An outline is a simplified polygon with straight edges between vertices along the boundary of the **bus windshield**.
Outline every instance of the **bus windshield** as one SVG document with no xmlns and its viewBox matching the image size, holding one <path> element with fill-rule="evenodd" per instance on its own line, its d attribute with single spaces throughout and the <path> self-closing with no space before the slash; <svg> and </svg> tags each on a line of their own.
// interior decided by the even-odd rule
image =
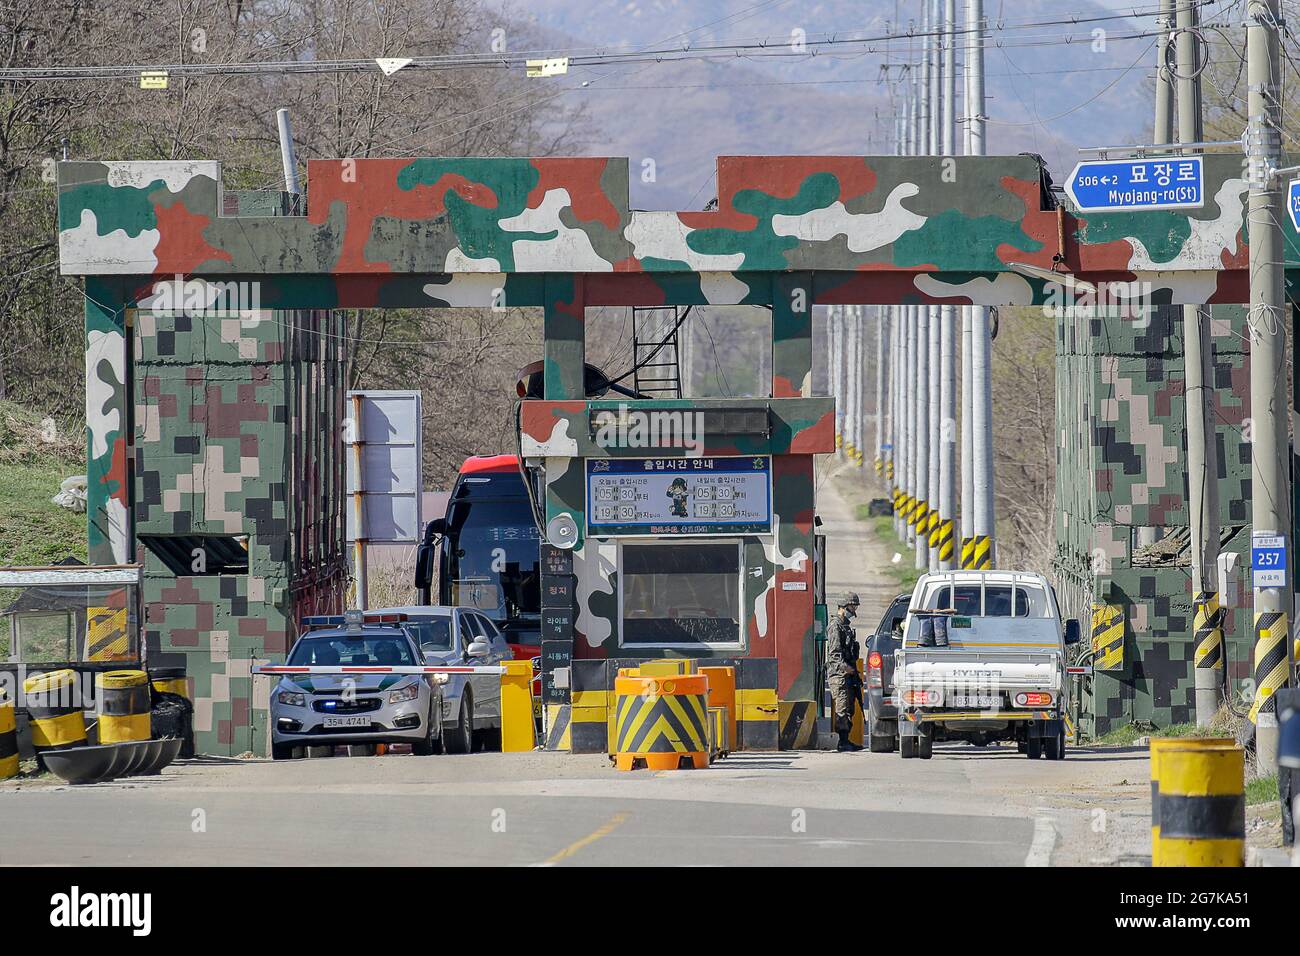
<svg viewBox="0 0 1300 956">
<path fill-rule="evenodd" d="M 443 603 L 479 609 L 496 621 L 540 612 L 539 536 L 526 500 L 470 500 L 453 502 L 448 515 L 448 531 L 443 544 L 446 573 L 442 575 Z"/>
</svg>

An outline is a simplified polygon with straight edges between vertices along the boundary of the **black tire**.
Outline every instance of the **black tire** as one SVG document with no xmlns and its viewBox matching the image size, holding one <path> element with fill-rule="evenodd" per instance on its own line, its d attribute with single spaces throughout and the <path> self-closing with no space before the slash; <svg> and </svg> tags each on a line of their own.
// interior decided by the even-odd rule
<svg viewBox="0 0 1300 956">
<path fill-rule="evenodd" d="M 457 725 L 449 735 L 444 731 L 446 752 L 450 754 L 467 754 L 472 752 L 474 745 L 472 698 L 467 689 L 462 695 L 459 710 L 459 717 Z"/>
<path fill-rule="evenodd" d="M 932 734 L 924 734 L 917 738 L 918 742 L 917 755 L 920 759 L 927 760 L 932 759 L 933 745 L 934 739 Z"/>
<path fill-rule="evenodd" d="M 896 725 L 891 729 L 890 725 L 876 718 L 873 711 L 868 708 L 867 713 L 867 723 L 869 752 L 876 753 L 890 753 L 895 749 L 897 736 Z"/>
<path fill-rule="evenodd" d="M 1025 753 L 1029 759 L 1039 759 L 1043 751 L 1043 738 L 1039 737 L 1030 737 L 1026 742 L 1025 749 Z"/>
<path fill-rule="evenodd" d="M 440 715 L 441 709 L 440 701 L 435 700 L 431 708 L 427 724 L 428 734 L 423 740 L 412 744 L 412 754 L 418 756 L 430 756 L 440 754 L 442 750 L 442 735 L 439 718 L 439 734 L 435 737 L 433 733 L 435 726 L 435 713 Z"/>
<path fill-rule="evenodd" d="M 287 760 L 292 758 L 294 747 L 292 744 L 276 744 L 272 743 L 272 760 Z"/>
<path fill-rule="evenodd" d="M 1063 760 L 1065 756 L 1066 744 L 1064 727 L 1062 726 L 1055 737 L 1046 739 L 1044 748 L 1047 759 L 1052 760 Z"/>
<path fill-rule="evenodd" d="M 900 756 L 904 759 L 912 759 L 918 757 L 918 738 L 915 736 L 900 736 L 899 747 Z"/>
</svg>

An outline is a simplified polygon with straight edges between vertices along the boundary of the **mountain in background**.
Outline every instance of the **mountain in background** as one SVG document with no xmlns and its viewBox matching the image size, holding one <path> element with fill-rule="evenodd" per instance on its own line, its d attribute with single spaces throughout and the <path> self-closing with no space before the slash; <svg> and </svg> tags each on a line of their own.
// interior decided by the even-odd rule
<svg viewBox="0 0 1300 956">
<path fill-rule="evenodd" d="M 886 81 L 919 53 L 920 43 L 896 41 L 865 54 L 860 46 L 804 58 L 760 59 L 754 56 L 573 68 L 566 75 L 535 82 L 554 84 L 570 103 L 583 103 L 591 122 L 584 153 L 630 158 L 633 205 L 651 209 L 695 209 L 715 197 L 714 158 L 724 154 L 892 154 L 895 116 L 902 95 Z M 1154 28 L 1152 17 L 1125 18 L 1073 25 L 1022 26 L 1037 22 L 1116 15 L 1097 2 L 1070 3 L 1068 13 L 1058 0 L 985 0 L 992 33 L 986 53 L 988 154 L 1040 153 L 1059 184 L 1077 161 L 1078 146 L 1138 142 L 1150 137 L 1155 40 L 1122 37 Z M 787 46 L 797 29 L 810 38 L 824 35 L 905 33 L 909 17 L 902 16 L 902 30 L 889 26 L 897 10 L 919 10 L 919 3 L 777 0 L 531 0 L 506 6 L 516 20 L 529 23 L 528 49 L 610 51 L 740 42 L 762 38 Z M 1106 30 L 1104 49 L 1093 42 L 1095 29 Z M 653 161 L 653 180 L 641 181 L 647 160 Z"/>
</svg>

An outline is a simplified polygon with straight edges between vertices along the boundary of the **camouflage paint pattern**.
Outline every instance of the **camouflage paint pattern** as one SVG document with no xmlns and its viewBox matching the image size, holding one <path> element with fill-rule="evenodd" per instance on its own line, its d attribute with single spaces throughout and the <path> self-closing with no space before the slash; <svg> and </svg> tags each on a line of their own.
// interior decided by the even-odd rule
<svg viewBox="0 0 1300 956">
<path fill-rule="evenodd" d="M 1080 310 L 1057 320 L 1057 551 L 1054 563 L 1064 612 L 1086 622 L 1091 601 L 1122 605 L 1126 622 L 1123 670 L 1098 673 L 1086 681 L 1085 702 L 1092 733 L 1100 735 L 1138 719 L 1160 726 L 1195 721 L 1193 609 L 1186 489 L 1184 370 L 1181 309 L 1159 308 L 1146 318 L 1115 310 Z M 1220 306 L 1213 308 L 1214 398 L 1223 552 L 1237 552 L 1244 605 L 1227 609 L 1224 634 L 1228 678 L 1235 690 L 1253 676 L 1249 568 L 1249 444 L 1241 437 L 1249 403 L 1249 371 L 1244 307 Z M 1173 557 L 1157 562 L 1134 552 L 1137 527 L 1164 528 Z"/>
<path fill-rule="evenodd" d="M 545 334 L 545 396 L 523 430 L 547 461 L 546 514 L 582 517 L 582 369 L 584 308 L 605 305 L 755 304 L 773 307 L 772 451 L 778 527 L 772 536 L 746 543 L 747 589 L 751 650 L 791 658 L 795 634 L 804 663 L 811 647 L 811 594 L 776 587 L 808 573 L 812 516 L 811 455 L 833 450 L 833 410 L 810 403 L 811 304 L 1038 304 L 1050 301 L 1057 285 L 1026 274 L 1022 266 L 1071 272 L 1094 284 L 1140 282 L 1156 302 L 1241 302 L 1247 293 L 1244 196 L 1239 163 L 1229 156 L 1206 157 L 1206 207 L 1192 211 L 1078 216 L 1056 206 L 1038 160 L 1024 157 L 724 157 L 718 161 L 718 209 L 707 212 L 635 211 L 629 205 L 626 159 L 346 159 L 309 162 L 306 215 L 291 215 L 283 198 L 243 202 L 223 192 L 218 162 L 62 163 L 59 167 L 60 258 L 62 274 L 87 277 L 88 525 L 94 561 L 122 560 L 131 553 L 135 512 L 159 522 L 167 507 L 137 500 L 156 491 L 214 528 L 293 520 L 280 511 L 250 519 L 244 501 L 267 501 L 285 441 L 284 379 L 275 373 L 274 332 L 265 327 L 209 342 L 239 351 L 239 363 L 210 366 L 182 352 L 165 362 L 156 325 L 134 354 L 130 316 L 158 278 L 178 275 L 259 282 L 262 308 L 275 311 L 374 307 L 543 306 Z M 1141 343 L 1114 349 L 1088 329 L 1064 329 L 1077 343 L 1061 353 L 1062 385 L 1062 476 L 1076 464 L 1088 487 L 1063 482 L 1060 568 L 1078 576 L 1080 594 L 1096 591 L 1091 570 L 1094 537 L 1120 552 L 1114 528 L 1149 521 L 1176 524 L 1181 513 L 1179 443 L 1170 433 L 1182 400 L 1162 366 L 1165 354 Z M 255 642 L 241 614 L 232 628 L 216 609 L 257 597 L 218 590 L 168 608 L 168 630 L 213 629 L 207 685 L 215 706 L 232 676 L 216 635 Z M 156 410 L 181 389 L 187 367 L 201 368 L 204 400 L 239 419 L 226 433 L 181 454 L 168 441 L 196 437 Z M 617 582 L 595 573 L 584 587 L 587 646 L 605 649 Z M 781 697 L 810 695 L 809 667 L 782 662 Z M 599 569 L 608 545 L 579 542 L 581 562 Z M 140 357 L 167 367 L 153 383 L 137 381 Z M 253 435 L 258 443 L 256 475 L 236 447 Z M 195 459 L 221 487 L 194 491 Z M 1227 358 L 1221 373 L 1237 389 L 1244 363 Z M 259 564 L 260 576 L 275 592 L 281 571 Z M 265 619 L 271 648 L 287 623 Z M 1095 432 L 1088 424 L 1093 401 L 1106 402 Z M 156 441 L 142 434 L 150 415 L 159 423 Z M 1146 582 L 1115 585 L 1141 595 Z M 1240 416 L 1239 396 L 1225 410 Z M 1234 469 L 1240 456 L 1220 455 Z"/>
</svg>

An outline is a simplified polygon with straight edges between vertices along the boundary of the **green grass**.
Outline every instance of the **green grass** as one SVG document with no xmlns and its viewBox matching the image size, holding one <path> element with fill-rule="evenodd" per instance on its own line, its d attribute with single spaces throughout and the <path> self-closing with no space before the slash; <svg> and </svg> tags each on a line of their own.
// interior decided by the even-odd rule
<svg viewBox="0 0 1300 956">
<path fill-rule="evenodd" d="M 1144 728 L 1131 724 L 1113 730 L 1098 740 L 1099 744 L 1126 746 L 1134 744 L 1140 737 L 1226 737 L 1227 735 L 1218 733 L 1192 723 L 1182 723 L 1163 728 Z"/>
<path fill-rule="evenodd" d="M 60 482 L 71 473 L 57 462 L 46 465 L 0 465 L 0 514 L 5 518 L 0 524 L 0 565 L 49 565 L 71 554 L 85 562 L 87 555 L 85 514 L 71 511 L 49 501 L 59 490 Z"/>
<path fill-rule="evenodd" d="M 1278 781 L 1275 775 L 1264 777 L 1257 777 L 1248 781 L 1245 788 L 1246 805 L 1255 805 L 1279 802 Z"/>
<path fill-rule="evenodd" d="M 87 557 L 86 516 L 54 504 L 50 499 L 58 492 L 62 480 L 71 475 L 85 473 L 84 453 L 78 454 L 82 439 L 73 426 L 59 427 L 56 440 L 49 441 L 40 416 L 9 402 L 0 402 L 0 517 L 0 565 L 47 565 L 71 555 L 84 561 Z"/>
<path fill-rule="evenodd" d="M 869 516 L 867 504 L 858 504 L 855 510 L 857 520 L 869 522 L 873 533 L 884 545 L 889 554 L 898 553 L 903 556 L 898 563 L 887 564 L 884 569 L 895 578 L 898 583 L 900 592 L 912 590 L 922 572 L 915 568 L 912 558 L 912 549 L 903 543 L 894 532 L 892 516 Z"/>
</svg>

